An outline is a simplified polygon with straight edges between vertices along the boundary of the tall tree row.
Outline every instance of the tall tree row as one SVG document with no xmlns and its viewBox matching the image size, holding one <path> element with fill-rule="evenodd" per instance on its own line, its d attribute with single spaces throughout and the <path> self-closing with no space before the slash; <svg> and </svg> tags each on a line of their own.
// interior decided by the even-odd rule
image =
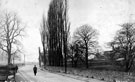
<svg viewBox="0 0 135 82">
<path fill-rule="evenodd" d="M 48 13 L 47 22 L 46 27 L 48 27 L 41 30 L 43 33 L 41 35 L 42 37 L 40 38 L 44 39 L 44 37 L 48 37 L 46 38 L 47 40 L 47 50 L 45 51 L 48 51 L 48 55 L 49 65 L 56 66 L 63 66 L 63 60 L 66 60 L 64 61 L 66 62 L 67 48 L 68 38 L 70 25 L 68 21 L 67 10 L 68 10 L 67 5 L 67 0 L 52 0 L 50 3 Z M 44 34 L 45 32 L 47 36 L 43 36 Z M 47 31 L 42 31 L 45 29 Z M 42 42 L 44 46 L 45 43 Z M 45 21 L 42 22 L 45 23 Z M 43 39 L 42 41 L 44 41 Z M 65 65 L 67 64 L 65 63 Z"/>
</svg>

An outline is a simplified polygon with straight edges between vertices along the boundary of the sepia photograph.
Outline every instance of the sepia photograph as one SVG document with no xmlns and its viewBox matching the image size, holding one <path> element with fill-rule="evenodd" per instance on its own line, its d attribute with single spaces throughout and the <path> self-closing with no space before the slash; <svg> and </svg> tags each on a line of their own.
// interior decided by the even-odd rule
<svg viewBox="0 0 135 82">
<path fill-rule="evenodd" d="M 0 82 L 135 82 L 135 0 L 0 0 Z"/>
</svg>

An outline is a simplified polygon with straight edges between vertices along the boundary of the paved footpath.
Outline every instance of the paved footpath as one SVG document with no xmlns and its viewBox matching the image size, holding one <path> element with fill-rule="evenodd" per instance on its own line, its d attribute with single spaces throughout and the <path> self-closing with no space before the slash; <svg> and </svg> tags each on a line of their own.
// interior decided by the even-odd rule
<svg viewBox="0 0 135 82">
<path fill-rule="evenodd" d="M 38 71 L 37 76 L 34 76 L 33 70 L 33 66 L 35 65 L 26 65 L 26 66 L 19 68 L 19 71 L 16 75 L 16 82 L 103 82 L 105 81 L 100 81 L 95 79 L 91 79 L 80 77 L 75 76 L 69 77 L 69 75 L 65 76 L 67 75 L 56 74 L 58 73 L 53 73 L 46 71 L 40 70 L 38 67 Z"/>
</svg>

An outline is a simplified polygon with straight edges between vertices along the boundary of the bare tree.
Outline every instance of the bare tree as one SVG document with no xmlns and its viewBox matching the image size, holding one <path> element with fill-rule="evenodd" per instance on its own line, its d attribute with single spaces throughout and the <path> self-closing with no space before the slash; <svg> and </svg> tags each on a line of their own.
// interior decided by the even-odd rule
<svg viewBox="0 0 135 82">
<path fill-rule="evenodd" d="M 111 45 L 114 52 L 115 50 L 115 53 L 117 53 L 118 58 L 124 58 L 124 62 L 123 60 L 125 70 L 126 72 L 130 70 L 133 64 L 133 63 L 135 56 L 135 31 L 134 24 L 132 23 L 124 23 L 126 24 L 122 24 L 121 27 L 124 27 L 118 31 L 114 39 L 115 40 L 111 42 Z"/>
<path fill-rule="evenodd" d="M 77 40 L 78 40 L 82 41 L 85 46 L 85 53 L 86 51 L 85 56 L 86 67 L 87 69 L 89 65 L 88 64 L 88 51 L 90 48 L 95 46 L 95 43 L 98 43 L 96 42 L 97 34 L 98 34 L 97 31 L 90 26 L 86 24 L 87 25 L 83 25 L 78 28 L 77 29 L 74 34 L 74 38 Z"/>
<path fill-rule="evenodd" d="M 80 59 L 82 63 L 85 63 L 84 58 L 84 52 L 85 48 L 84 50 L 84 45 L 81 41 L 77 40 L 73 42 L 72 43 L 71 45 L 70 43 L 70 54 L 68 54 L 68 57 L 71 58 L 72 62 L 72 67 L 75 66 L 73 67 L 77 67 L 77 64 Z"/>
<path fill-rule="evenodd" d="M 12 55 L 18 53 L 16 52 L 20 52 L 19 46 L 21 45 L 21 42 L 18 40 L 22 38 L 19 38 L 23 36 L 24 28 L 21 24 L 21 22 L 17 16 L 17 14 L 13 13 L 4 13 L 3 18 L 1 18 L 0 23 L 0 48 L 7 53 L 8 57 L 8 64 L 12 63 L 11 62 L 11 57 Z"/>
</svg>

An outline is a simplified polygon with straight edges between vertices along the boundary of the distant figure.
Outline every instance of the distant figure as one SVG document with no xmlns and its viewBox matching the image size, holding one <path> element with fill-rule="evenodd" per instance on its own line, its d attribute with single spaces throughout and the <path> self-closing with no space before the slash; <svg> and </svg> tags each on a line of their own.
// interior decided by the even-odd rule
<svg viewBox="0 0 135 82">
<path fill-rule="evenodd" d="M 18 70 L 18 66 L 16 64 L 16 74 Z"/>
<path fill-rule="evenodd" d="M 35 64 L 33 68 L 34 74 L 36 77 L 37 69 L 36 65 Z"/>
</svg>

